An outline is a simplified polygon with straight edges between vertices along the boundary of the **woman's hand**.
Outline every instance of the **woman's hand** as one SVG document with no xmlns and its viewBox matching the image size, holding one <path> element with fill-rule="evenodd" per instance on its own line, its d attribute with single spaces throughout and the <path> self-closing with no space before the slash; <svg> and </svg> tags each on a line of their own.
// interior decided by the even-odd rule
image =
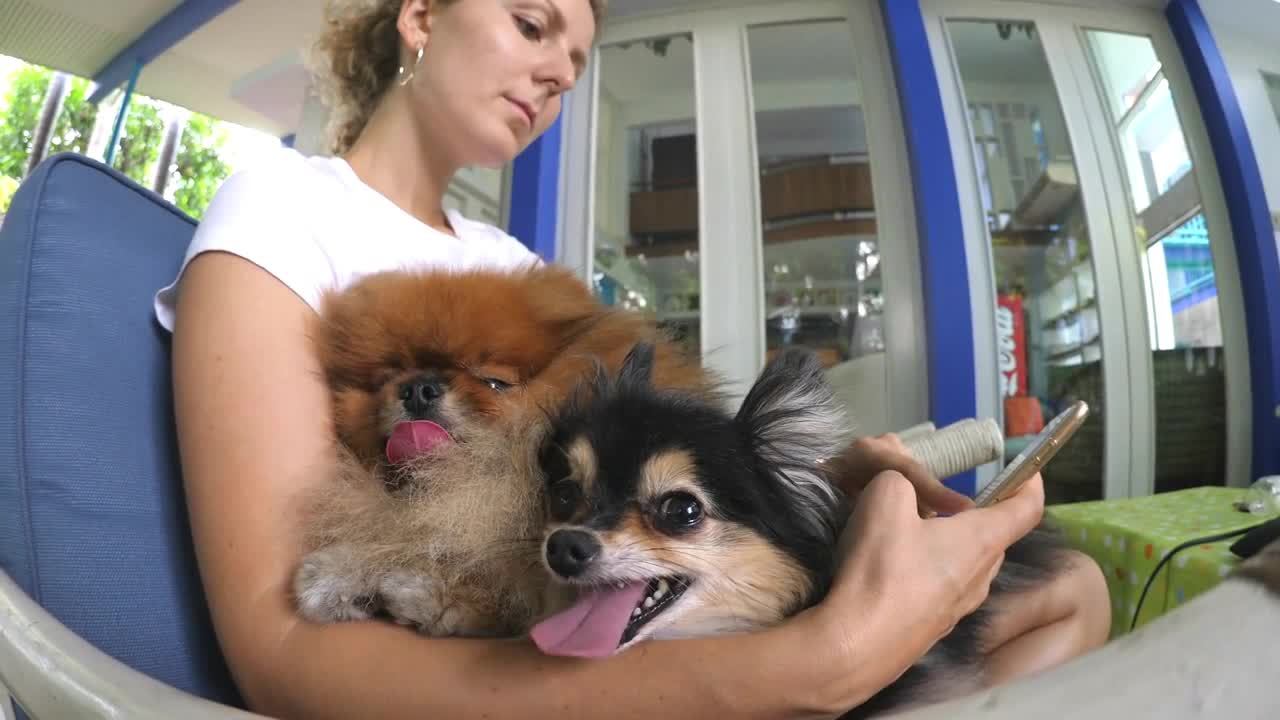
<svg viewBox="0 0 1280 720">
<path fill-rule="evenodd" d="M 1006 548 L 1035 527 L 1044 515 L 1043 479 L 1037 474 L 1011 497 L 994 506 L 970 510 L 950 517 L 920 518 L 914 486 L 902 473 L 887 471 L 877 474 L 862 490 L 840 541 L 836 579 L 826 598 L 812 612 L 837 642 L 833 666 L 877 674 L 875 688 L 889 684 L 987 598 L 990 584 L 1002 564 Z M 868 677 L 840 688 L 838 675 L 832 689 L 837 707 L 852 707 L 864 702 Z"/>
<path fill-rule="evenodd" d="M 909 450 L 897 435 L 891 433 L 872 437 L 862 437 L 852 442 L 841 454 L 830 461 L 830 474 L 833 480 L 849 497 L 855 497 L 877 476 L 884 471 L 893 471 L 905 477 L 915 489 L 919 514 L 926 517 L 938 514 L 954 514 L 974 507 L 972 499 L 947 487 L 920 462 L 912 457 Z"/>
</svg>

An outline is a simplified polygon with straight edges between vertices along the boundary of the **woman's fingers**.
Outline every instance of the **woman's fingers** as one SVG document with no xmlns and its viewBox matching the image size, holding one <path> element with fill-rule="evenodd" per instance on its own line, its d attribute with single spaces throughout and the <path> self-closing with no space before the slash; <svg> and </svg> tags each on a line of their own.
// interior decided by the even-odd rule
<svg viewBox="0 0 1280 720">
<path fill-rule="evenodd" d="M 1036 527 L 1043 518 L 1045 497 L 1042 477 L 1038 472 L 1012 495 L 999 503 L 962 514 L 954 519 L 971 525 L 976 539 L 990 548 L 998 548 L 1002 551 Z"/>
<path fill-rule="evenodd" d="M 878 436 L 858 438 L 845 453 L 845 462 L 837 479 L 847 494 L 856 494 L 877 474 L 889 469 L 904 476 L 913 486 L 918 502 L 918 513 L 923 516 L 931 516 L 938 513 L 953 514 L 973 508 L 973 502 L 969 497 L 946 486 L 918 460 L 911 455 L 909 450 L 897 435 L 891 433 Z"/>
</svg>

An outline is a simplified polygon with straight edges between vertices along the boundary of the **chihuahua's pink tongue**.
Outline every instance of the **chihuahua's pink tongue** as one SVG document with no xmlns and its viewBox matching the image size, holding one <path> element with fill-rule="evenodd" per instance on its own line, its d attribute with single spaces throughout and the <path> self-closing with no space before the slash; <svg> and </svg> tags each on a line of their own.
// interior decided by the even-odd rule
<svg viewBox="0 0 1280 720">
<path fill-rule="evenodd" d="M 452 442 L 452 438 L 443 427 L 431 421 L 417 420 L 397 423 L 386 443 L 386 456 L 390 463 L 397 464 L 420 454 Z"/>
<path fill-rule="evenodd" d="M 646 591 L 647 582 L 637 582 L 618 589 L 611 587 L 594 591 L 581 598 L 575 605 L 540 622 L 531 631 L 532 640 L 545 654 L 594 658 L 606 657 L 616 651 L 627 624 Z"/>
</svg>

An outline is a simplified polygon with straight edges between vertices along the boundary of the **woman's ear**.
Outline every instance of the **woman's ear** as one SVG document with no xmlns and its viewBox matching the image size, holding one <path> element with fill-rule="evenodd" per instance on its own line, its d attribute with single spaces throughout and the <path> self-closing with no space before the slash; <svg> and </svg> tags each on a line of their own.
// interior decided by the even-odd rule
<svg viewBox="0 0 1280 720">
<path fill-rule="evenodd" d="M 429 37 L 433 16 L 437 3 L 433 0 L 403 0 L 397 20 L 397 28 L 404 43 L 412 55 L 418 48 L 426 45 Z"/>
</svg>

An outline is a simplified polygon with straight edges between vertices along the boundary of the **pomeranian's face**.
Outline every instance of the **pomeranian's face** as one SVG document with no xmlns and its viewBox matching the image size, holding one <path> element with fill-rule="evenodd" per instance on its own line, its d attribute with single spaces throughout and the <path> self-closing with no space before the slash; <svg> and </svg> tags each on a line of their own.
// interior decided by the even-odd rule
<svg viewBox="0 0 1280 720">
<path fill-rule="evenodd" d="M 843 424 L 839 408 L 811 354 L 784 353 L 764 371 L 735 416 L 685 393 L 657 390 L 649 383 L 651 349 L 638 344 L 613 382 L 602 375 L 556 418 L 539 458 L 546 481 L 543 561 L 553 577 L 576 588 L 581 599 L 574 606 L 539 623 L 532 635 L 544 652 L 592 657 L 606 655 L 650 637 L 685 637 L 741 630 L 771 624 L 804 606 L 825 584 L 834 544 L 836 495 L 818 471 L 820 461 L 838 451 Z"/>
<path fill-rule="evenodd" d="M 315 338 L 332 396 L 336 435 L 363 461 L 396 463 L 406 450 L 401 439 L 391 440 L 398 427 L 408 422 L 438 436 L 440 447 L 463 442 L 494 426 L 498 419 L 528 407 L 531 386 L 554 358 L 580 334 L 600 307 L 584 284 L 563 269 L 546 267 L 530 271 L 392 272 L 368 276 L 326 302 Z"/>
</svg>

